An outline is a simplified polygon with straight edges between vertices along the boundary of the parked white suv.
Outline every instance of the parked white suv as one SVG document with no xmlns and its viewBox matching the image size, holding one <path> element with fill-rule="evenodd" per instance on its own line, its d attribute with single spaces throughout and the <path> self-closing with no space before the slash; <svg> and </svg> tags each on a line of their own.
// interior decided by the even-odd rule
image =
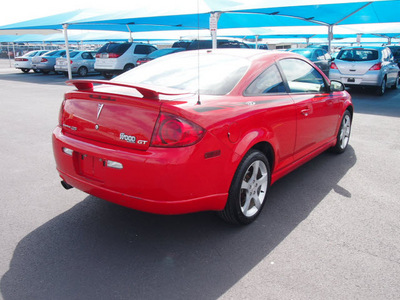
<svg viewBox="0 0 400 300">
<path fill-rule="evenodd" d="M 100 72 L 105 78 L 110 79 L 113 75 L 122 73 L 135 67 L 138 59 L 144 57 L 157 49 L 155 46 L 147 44 L 130 42 L 128 43 L 119 43 L 111 42 L 106 44 L 98 51 L 96 55 L 95 68 L 96 72 Z"/>
</svg>

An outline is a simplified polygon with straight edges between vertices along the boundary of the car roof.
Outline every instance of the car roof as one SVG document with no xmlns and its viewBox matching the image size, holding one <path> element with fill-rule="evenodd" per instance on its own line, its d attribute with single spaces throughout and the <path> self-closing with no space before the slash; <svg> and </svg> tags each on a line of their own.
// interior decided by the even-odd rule
<svg viewBox="0 0 400 300">
<path fill-rule="evenodd" d="M 365 50 L 382 50 L 388 47 L 384 46 L 368 46 L 364 47 L 360 46 L 353 46 L 351 47 L 346 47 L 341 49 L 344 50 L 352 50 L 356 49 Z"/>
</svg>

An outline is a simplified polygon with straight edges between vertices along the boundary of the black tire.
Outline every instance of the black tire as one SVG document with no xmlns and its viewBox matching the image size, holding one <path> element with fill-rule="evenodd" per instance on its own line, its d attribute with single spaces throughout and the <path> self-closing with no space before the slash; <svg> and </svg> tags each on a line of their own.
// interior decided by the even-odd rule
<svg viewBox="0 0 400 300">
<path fill-rule="evenodd" d="M 337 136 L 337 140 L 336 144 L 332 149 L 334 152 L 339 154 L 345 152 L 349 143 L 350 138 L 352 121 L 351 114 L 348 110 L 346 110 L 342 118 L 340 127 Z"/>
<path fill-rule="evenodd" d="M 37 69 L 33 69 L 34 73 L 41 73 L 41 71 Z"/>
<path fill-rule="evenodd" d="M 227 202 L 223 211 L 218 212 L 218 215 L 224 220 L 229 223 L 246 225 L 254 221 L 259 215 L 266 201 L 270 183 L 270 170 L 269 163 L 265 155 L 261 152 L 257 150 L 250 150 L 245 156 L 239 165 L 232 181 Z"/>
<path fill-rule="evenodd" d="M 28 73 L 30 70 L 31 69 L 24 68 L 20 70 L 24 73 Z"/>
<path fill-rule="evenodd" d="M 102 72 L 101 75 L 106 79 L 111 79 L 113 77 L 113 73 L 107 72 Z"/>
<path fill-rule="evenodd" d="M 42 73 L 46 75 L 50 73 L 50 71 L 48 70 L 41 70 L 41 74 Z"/>
<path fill-rule="evenodd" d="M 380 86 L 378 86 L 376 91 L 377 95 L 381 96 L 384 95 L 384 94 L 386 90 L 386 76 L 382 81 Z"/>
<path fill-rule="evenodd" d="M 125 72 L 130 70 L 134 68 L 136 66 L 133 64 L 128 64 L 124 66 L 123 72 Z"/>
<path fill-rule="evenodd" d="M 68 77 L 68 72 L 63 72 L 63 75 L 66 77 Z"/>
<path fill-rule="evenodd" d="M 82 66 L 78 69 L 78 75 L 81 77 L 85 77 L 88 73 L 88 69 L 86 67 Z"/>
<path fill-rule="evenodd" d="M 392 90 L 393 88 L 394 90 L 399 88 L 400 82 L 400 75 L 397 75 L 395 83 L 391 86 Z"/>
</svg>

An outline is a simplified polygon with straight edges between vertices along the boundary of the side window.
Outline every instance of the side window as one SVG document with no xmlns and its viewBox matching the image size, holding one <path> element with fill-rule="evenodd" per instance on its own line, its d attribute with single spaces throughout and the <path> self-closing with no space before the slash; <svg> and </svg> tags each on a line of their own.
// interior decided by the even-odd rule
<svg viewBox="0 0 400 300">
<path fill-rule="evenodd" d="M 260 95 L 272 93 L 285 93 L 286 91 L 284 84 L 279 71 L 276 65 L 273 65 L 267 69 L 253 81 L 245 91 L 245 95 Z"/>
<path fill-rule="evenodd" d="M 134 54 L 144 54 L 146 55 L 156 50 L 156 48 L 148 45 L 136 45 L 134 52 Z"/>
<path fill-rule="evenodd" d="M 326 92 L 325 82 L 321 74 L 313 67 L 304 61 L 299 59 L 282 59 L 279 63 L 286 78 L 287 79 L 289 88 L 291 93 L 317 93 Z"/>
</svg>

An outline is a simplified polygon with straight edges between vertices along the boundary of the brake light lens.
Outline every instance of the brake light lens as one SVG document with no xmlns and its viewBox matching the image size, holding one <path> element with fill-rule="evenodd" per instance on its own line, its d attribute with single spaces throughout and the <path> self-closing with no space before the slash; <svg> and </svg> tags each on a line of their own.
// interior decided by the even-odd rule
<svg viewBox="0 0 400 300">
<path fill-rule="evenodd" d="M 46 62 L 49 61 L 45 58 L 42 58 L 41 61 L 42 62 Z"/>
<path fill-rule="evenodd" d="M 28 61 L 28 59 L 24 58 L 15 58 L 15 61 Z"/>
<path fill-rule="evenodd" d="M 121 56 L 121 54 L 113 53 L 109 53 L 108 56 L 108 58 L 117 58 Z"/>
<path fill-rule="evenodd" d="M 96 58 L 117 58 L 121 56 L 121 54 L 115 53 L 97 53 L 96 56 Z"/>
<path fill-rule="evenodd" d="M 374 65 L 369 69 L 370 71 L 377 70 L 381 70 L 382 64 L 383 63 L 378 63 Z"/>
<path fill-rule="evenodd" d="M 330 69 L 338 69 L 337 65 L 333 62 L 332 62 L 330 66 Z"/>
<path fill-rule="evenodd" d="M 201 140 L 205 133 L 205 129 L 194 123 L 181 117 L 171 114 L 162 112 L 159 116 L 155 128 L 150 145 L 156 147 L 184 147 L 196 144 L 198 142 Z"/>
</svg>

